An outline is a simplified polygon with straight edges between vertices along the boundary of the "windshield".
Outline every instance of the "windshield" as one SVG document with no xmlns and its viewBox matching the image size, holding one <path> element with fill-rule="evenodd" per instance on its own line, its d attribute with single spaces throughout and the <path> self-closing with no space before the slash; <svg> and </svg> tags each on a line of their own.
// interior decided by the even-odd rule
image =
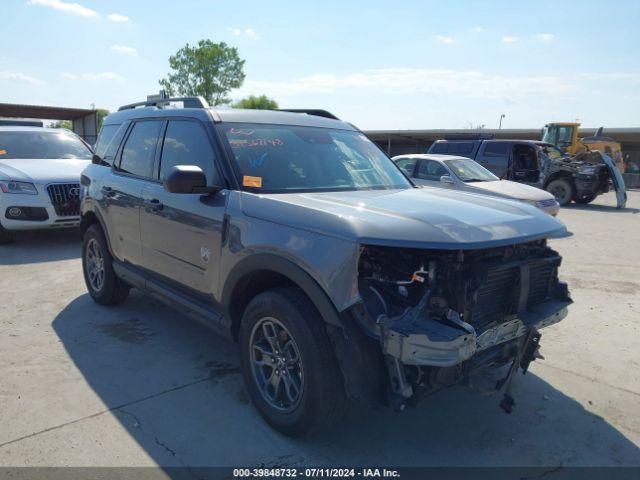
<svg viewBox="0 0 640 480">
<path fill-rule="evenodd" d="M 75 135 L 65 131 L 5 131 L 0 133 L 0 160 L 5 159 L 92 159 L 92 153 L 88 147 Z"/>
<path fill-rule="evenodd" d="M 449 168 L 458 178 L 464 182 L 491 181 L 500 180 L 496 176 L 476 162 L 469 159 L 457 159 L 455 160 L 446 160 L 445 163 Z"/>
<path fill-rule="evenodd" d="M 396 166 L 361 132 L 322 128 L 282 125 L 246 124 L 222 125 L 223 131 L 234 155 L 241 177 L 243 187 L 271 193 L 298 191 L 329 191 L 410 188 L 411 184 Z"/>
</svg>

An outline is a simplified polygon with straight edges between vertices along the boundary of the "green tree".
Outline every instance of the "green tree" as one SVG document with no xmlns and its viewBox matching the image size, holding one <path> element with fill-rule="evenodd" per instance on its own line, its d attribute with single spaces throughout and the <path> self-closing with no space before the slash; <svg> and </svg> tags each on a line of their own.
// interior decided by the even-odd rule
<svg viewBox="0 0 640 480">
<path fill-rule="evenodd" d="M 103 109 L 97 109 L 96 111 L 97 123 L 97 127 L 99 131 L 101 128 L 105 117 L 110 114 L 109 110 Z"/>
<path fill-rule="evenodd" d="M 243 69 L 245 61 L 239 58 L 237 48 L 228 46 L 225 42 L 215 43 L 210 40 L 200 40 L 197 46 L 193 47 L 187 44 L 174 55 L 169 57 L 169 63 L 171 71 L 167 76 L 159 81 L 160 84 L 170 96 L 189 96 L 200 95 L 213 105 L 225 104 L 231 102 L 227 95 L 230 90 L 241 86 L 245 78 Z"/>
<path fill-rule="evenodd" d="M 60 120 L 51 124 L 51 128 L 61 128 L 65 129 L 72 130 L 72 122 L 68 120 Z"/>
<path fill-rule="evenodd" d="M 269 98 L 265 95 L 256 96 L 251 94 L 250 96 L 242 99 L 237 102 L 233 105 L 234 108 L 251 109 L 257 109 L 272 110 L 278 108 L 278 103 L 274 100 Z"/>
</svg>

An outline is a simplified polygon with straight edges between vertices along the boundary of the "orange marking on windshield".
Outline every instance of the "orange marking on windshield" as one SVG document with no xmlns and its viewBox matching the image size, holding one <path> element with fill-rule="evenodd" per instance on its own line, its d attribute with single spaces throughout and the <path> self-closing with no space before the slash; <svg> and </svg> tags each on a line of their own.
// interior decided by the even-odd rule
<svg viewBox="0 0 640 480">
<path fill-rule="evenodd" d="M 262 188 L 262 177 L 258 177 L 250 176 L 245 175 L 244 177 L 243 175 L 243 186 L 247 187 Z"/>
</svg>

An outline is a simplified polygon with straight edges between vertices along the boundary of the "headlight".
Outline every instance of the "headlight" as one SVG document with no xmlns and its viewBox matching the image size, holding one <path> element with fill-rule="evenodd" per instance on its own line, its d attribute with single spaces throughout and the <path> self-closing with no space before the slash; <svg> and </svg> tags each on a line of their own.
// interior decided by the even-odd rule
<svg viewBox="0 0 640 480">
<path fill-rule="evenodd" d="M 579 173 L 583 174 L 590 175 L 595 173 L 596 167 L 593 165 L 582 165 L 579 169 Z"/>
<path fill-rule="evenodd" d="M 37 195 L 37 190 L 34 184 L 26 182 L 8 181 L 0 181 L 0 189 L 3 193 L 16 194 L 22 194 Z"/>
</svg>

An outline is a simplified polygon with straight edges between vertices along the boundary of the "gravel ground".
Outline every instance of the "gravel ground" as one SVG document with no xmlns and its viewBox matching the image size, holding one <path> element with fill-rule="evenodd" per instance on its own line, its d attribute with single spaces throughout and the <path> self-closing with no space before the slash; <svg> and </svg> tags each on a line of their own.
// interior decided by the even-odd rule
<svg viewBox="0 0 640 480">
<path fill-rule="evenodd" d="M 519 375 L 515 384 L 516 409 L 510 416 L 498 409 L 499 395 L 484 395 L 459 386 L 439 393 L 401 414 L 382 409 L 355 409 L 329 439 L 291 440 L 269 429 L 249 403 L 238 369 L 236 349 L 195 322 L 136 292 L 121 306 L 108 308 L 95 305 L 86 293 L 81 273 L 80 244 L 74 232 L 51 232 L 20 235 L 16 244 L 0 248 L 0 466 L 185 466 L 235 465 L 244 466 L 368 465 L 401 466 L 583 466 L 640 465 L 640 207 L 640 192 L 629 192 L 629 208 L 616 211 L 613 194 L 602 195 L 592 205 L 564 208 L 559 215 L 574 236 L 550 242 L 564 257 L 561 275 L 569 283 L 575 303 L 564 321 L 543 331 L 542 352 L 547 360 L 535 362 L 526 376 Z"/>
</svg>

